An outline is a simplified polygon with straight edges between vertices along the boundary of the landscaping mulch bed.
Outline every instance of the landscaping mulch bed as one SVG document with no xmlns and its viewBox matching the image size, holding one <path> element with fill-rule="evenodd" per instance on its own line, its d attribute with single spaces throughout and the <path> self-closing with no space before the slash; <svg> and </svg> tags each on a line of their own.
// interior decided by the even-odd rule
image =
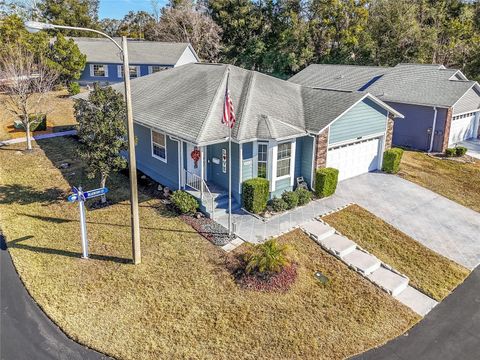
<svg viewBox="0 0 480 360">
<path fill-rule="evenodd" d="M 241 288 L 249 290 L 269 292 L 287 292 L 295 282 L 297 275 L 297 265 L 293 263 L 290 265 L 285 267 L 282 271 L 278 273 L 266 274 L 264 275 L 256 273 L 248 274 L 242 271 L 236 274 L 236 279 Z"/>
<path fill-rule="evenodd" d="M 181 215 L 180 217 L 188 224 L 194 228 L 197 232 L 208 240 L 215 245 L 222 246 L 228 244 L 233 238 L 228 235 L 228 230 L 221 225 L 217 223 L 213 220 L 209 218 L 203 217 L 196 217 L 189 215 Z"/>
</svg>

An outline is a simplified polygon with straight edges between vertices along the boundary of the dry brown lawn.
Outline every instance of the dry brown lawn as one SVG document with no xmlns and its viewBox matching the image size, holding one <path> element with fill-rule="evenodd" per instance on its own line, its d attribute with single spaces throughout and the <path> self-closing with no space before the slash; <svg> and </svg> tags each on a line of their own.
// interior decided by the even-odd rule
<svg viewBox="0 0 480 360">
<path fill-rule="evenodd" d="M 38 112 L 47 112 L 47 130 L 35 132 L 35 135 L 39 134 L 55 132 L 61 131 L 66 128 L 70 128 L 74 125 L 76 125 L 76 121 L 74 117 L 73 106 L 73 100 L 68 97 L 68 93 L 66 90 L 52 91 L 41 105 Z M 2 106 L 0 108 L 0 140 L 5 140 L 13 138 L 24 137 L 26 133 L 22 130 L 18 130 L 13 127 L 14 116 Z M 0 105 L 3 101 L 4 95 L 0 93 Z"/>
<path fill-rule="evenodd" d="M 112 356 L 123 359 L 225 359 L 341 359 L 381 344 L 403 333 L 419 320 L 418 316 L 326 253 L 299 230 L 286 235 L 279 240 L 294 245 L 299 272 L 297 282 L 286 294 L 262 293 L 243 290 L 238 287 L 225 265 L 227 255 L 200 236 L 190 227 L 167 211 L 159 201 L 142 195 L 140 211 L 143 261 L 138 267 L 125 262 L 131 255 L 127 179 L 121 174 L 114 176 L 107 184 L 110 188 L 109 198 L 114 204 L 106 208 L 87 211 L 91 260 L 80 260 L 79 228 L 77 206 L 64 201 L 71 185 L 83 185 L 88 189 L 99 185 L 95 182 L 85 180 L 81 165 L 73 154 L 74 140 L 67 138 L 56 138 L 39 142 L 41 149 L 32 153 L 16 151 L 22 146 L 0 147 L 0 222 L 16 267 L 31 294 L 52 319 L 73 339 Z M 315 281 L 313 274 L 318 269 L 331 279 L 326 286 Z M 56 167 L 66 160 L 73 163 L 70 168 L 61 171 Z"/>
<path fill-rule="evenodd" d="M 429 249 L 405 234 L 364 209 L 357 205 L 352 205 L 344 209 L 322 218 L 326 222 L 387 264 L 408 276 L 410 280 L 410 284 L 439 302 L 445 297 L 468 276 L 469 270 Z"/>
<path fill-rule="evenodd" d="M 434 158 L 422 152 L 405 151 L 402 160 L 399 176 L 431 190 L 458 203 L 474 210 L 480 213 L 480 160 L 473 163 L 464 163 L 454 160 Z"/>
</svg>

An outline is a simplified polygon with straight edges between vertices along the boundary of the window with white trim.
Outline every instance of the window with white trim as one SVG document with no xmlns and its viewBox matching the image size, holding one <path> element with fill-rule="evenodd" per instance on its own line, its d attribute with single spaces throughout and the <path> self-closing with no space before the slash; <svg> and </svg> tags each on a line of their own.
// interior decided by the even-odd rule
<svg viewBox="0 0 480 360">
<path fill-rule="evenodd" d="M 152 130 L 152 156 L 160 159 L 161 160 L 166 162 L 167 157 L 166 140 L 166 135 L 163 133 L 157 132 Z"/>
<path fill-rule="evenodd" d="M 131 65 L 129 66 L 130 78 L 135 78 L 139 76 L 139 66 Z M 123 74 L 124 70 L 123 65 L 119 65 L 118 68 L 118 76 L 119 78 L 123 78 Z"/>
<path fill-rule="evenodd" d="M 268 149 L 268 144 L 264 143 L 260 143 L 258 144 L 257 163 L 257 176 L 261 178 L 267 178 L 267 171 Z"/>
<path fill-rule="evenodd" d="M 277 172 L 276 176 L 277 178 L 290 175 L 291 161 L 291 149 L 292 145 L 289 141 L 288 143 L 283 143 L 278 145 L 277 154 Z"/>
<path fill-rule="evenodd" d="M 153 65 L 149 67 L 150 73 L 151 74 L 165 70 L 169 68 L 168 66 Z"/>
<path fill-rule="evenodd" d="M 93 76 L 98 77 L 105 77 L 107 76 L 106 65 L 102 64 L 93 64 Z"/>
</svg>

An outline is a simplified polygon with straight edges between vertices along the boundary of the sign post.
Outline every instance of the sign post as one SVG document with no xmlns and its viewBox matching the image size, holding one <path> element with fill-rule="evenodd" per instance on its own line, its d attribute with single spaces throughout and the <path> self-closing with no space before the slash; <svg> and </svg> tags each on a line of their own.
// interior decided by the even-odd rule
<svg viewBox="0 0 480 360">
<path fill-rule="evenodd" d="M 80 222 L 81 239 L 82 249 L 82 259 L 88 259 L 88 242 L 86 222 L 86 217 L 85 200 L 88 199 L 104 195 L 108 192 L 108 188 L 102 188 L 96 189 L 89 191 L 83 192 L 81 187 L 77 188 L 73 186 L 73 193 L 68 198 L 69 202 L 79 202 Z"/>
<path fill-rule="evenodd" d="M 88 242 L 86 224 L 86 218 L 85 203 L 84 205 L 85 198 L 82 192 L 82 188 L 80 187 L 79 186 L 78 193 L 78 199 L 80 215 L 81 240 L 82 246 L 82 258 L 87 259 L 88 259 Z"/>
</svg>

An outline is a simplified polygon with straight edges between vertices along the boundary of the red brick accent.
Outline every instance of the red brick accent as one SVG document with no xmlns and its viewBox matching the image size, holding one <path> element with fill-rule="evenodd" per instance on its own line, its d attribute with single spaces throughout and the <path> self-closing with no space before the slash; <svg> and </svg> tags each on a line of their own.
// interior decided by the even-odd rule
<svg viewBox="0 0 480 360">
<path fill-rule="evenodd" d="M 327 128 L 318 135 L 316 139 L 316 143 L 315 164 L 315 168 L 322 168 L 326 167 L 327 156 L 328 146 L 328 140 L 329 128 Z"/>
<path fill-rule="evenodd" d="M 443 140 L 442 147 L 440 150 L 441 152 L 445 152 L 448 146 L 450 130 L 451 127 L 453 110 L 451 106 L 447 111 L 445 122 L 444 131 L 444 136 Z"/>
<path fill-rule="evenodd" d="M 387 150 L 391 148 L 392 146 L 393 137 L 394 119 L 394 115 L 390 113 L 388 115 L 387 123 L 387 127 L 385 143 L 385 150 Z"/>
</svg>

